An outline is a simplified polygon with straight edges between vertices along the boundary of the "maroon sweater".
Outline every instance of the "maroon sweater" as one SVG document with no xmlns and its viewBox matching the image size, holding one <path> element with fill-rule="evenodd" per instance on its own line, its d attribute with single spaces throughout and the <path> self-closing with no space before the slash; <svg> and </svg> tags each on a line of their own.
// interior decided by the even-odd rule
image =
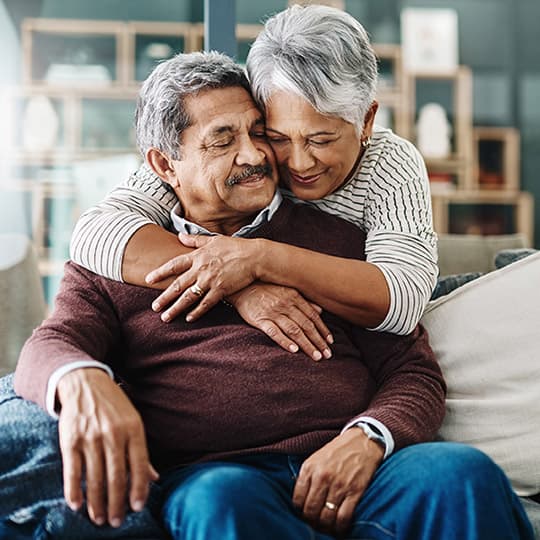
<svg viewBox="0 0 540 540">
<path fill-rule="evenodd" d="M 74 360 L 94 359 L 110 365 L 143 418 L 153 462 L 161 469 L 202 460 L 237 454 L 266 451 L 310 454 L 335 437 L 349 420 L 360 415 L 368 415 L 383 422 L 392 432 L 397 447 L 432 439 L 443 419 L 445 388 L 441 373 L 421 327 L 409 336 L 400 336 L 361 329 L 329 313 L 324 313 L 323 317 L 335 339 L 332 359 L 315 362 L 302 353 L 292 354 L 282 349 L 260 331 L 247 325 L 231 307 L 220 304 L 196 323 L 186 323 L 182 317 L 167 325 L 149 307 L 157 294 L 156 290 L 119 283 L 96 275 L 73 263 L 68 262 L 54 312 L 33 335 L 24 347 L 16 370 L 15 387 L 19 394 L 44 406 L 47 380 L 55 369 Z M 308 207 L 284 201 L 270 223 L 258 229 L 256 235 L 343 257 L 364 259 L 364 234 L 349 222 Z"/>
</svg>

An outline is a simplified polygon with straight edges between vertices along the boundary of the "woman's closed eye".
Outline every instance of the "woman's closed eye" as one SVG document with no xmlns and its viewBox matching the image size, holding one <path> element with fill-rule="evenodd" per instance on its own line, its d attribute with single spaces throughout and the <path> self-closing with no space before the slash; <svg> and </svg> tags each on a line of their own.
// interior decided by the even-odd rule
<svg viewBox="0 0 540 540">
<path fill-rule="evenodd" d="M 336 139 L 310 139 L 308 142 L 313 145 L 318 146 L 325 146 L 335 142 Z"/>
</svg>

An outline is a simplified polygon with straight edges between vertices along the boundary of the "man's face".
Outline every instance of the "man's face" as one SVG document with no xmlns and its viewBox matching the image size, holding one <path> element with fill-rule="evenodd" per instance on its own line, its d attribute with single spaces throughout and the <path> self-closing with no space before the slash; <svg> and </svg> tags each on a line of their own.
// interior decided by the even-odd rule
<svg viewBox="0 0 540 540">
<path fill-rule="evenodd" d="M 185 104 L 193 124 L 183 132 L 181 150 L 182 160 L 171 162 L 177 184 L 175 190 L 181 202 L 187 219 L 219 232 L 231 233 L 250 221 L 254 213 L 268 205 L 274 195 L 277 184 L 277 173 L 273 152 L 266 140 L 263 117 L 248 92 L 240 86 L 220 89 L 211 89 L 187 98 Z"/>
</svg>

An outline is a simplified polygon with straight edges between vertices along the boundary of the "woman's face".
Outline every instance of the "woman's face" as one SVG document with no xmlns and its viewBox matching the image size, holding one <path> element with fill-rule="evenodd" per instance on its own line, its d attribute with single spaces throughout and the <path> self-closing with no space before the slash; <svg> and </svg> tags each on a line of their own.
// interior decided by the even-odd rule
<svg viewBox="0 0 540 540">
<path fill-rule="evenodd" d="M 368 112 L 363 133 L 358 135 L 353 125 L 338 117 L 322 115 L 301 97 L 287 91 L 274 91 L 266 107 L 266 133 L 277 159 L 282 184 L 289 188 L 298 198 L 308 200 L 320 199 L 337 190 L 348 178 L 362 150 L 361 139 L 370 136 L 376 105 Z"/>
</svg>

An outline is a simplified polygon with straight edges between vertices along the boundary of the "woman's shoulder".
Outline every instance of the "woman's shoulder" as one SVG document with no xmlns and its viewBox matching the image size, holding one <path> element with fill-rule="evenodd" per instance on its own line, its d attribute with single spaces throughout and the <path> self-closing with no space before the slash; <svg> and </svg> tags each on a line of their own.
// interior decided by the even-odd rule
<svg viewBox="0 0 540 540">
<path fill-rule="evenodd" d="M 391 178 L 403 176 L 403 172 L 405 178 L 422 178 L 425 174 L 425 168 L 424 161 L 420 153 L 413 143 L 406 139 L 393 133 L 390 129 L 375 126 L 372 135 L 371 144 L 362 161 L 358 176 L 373 178 L 379 176 Z"/>
<path fill-rule="evenodd" d="M 389 156 L 396 152 L 408 157 L 420 155 L 419 151 L 412 142 L 394 133 L 392 130 L 375 125 L 372 133 L 370 150 L 382 157 Z"/>
</svg>

